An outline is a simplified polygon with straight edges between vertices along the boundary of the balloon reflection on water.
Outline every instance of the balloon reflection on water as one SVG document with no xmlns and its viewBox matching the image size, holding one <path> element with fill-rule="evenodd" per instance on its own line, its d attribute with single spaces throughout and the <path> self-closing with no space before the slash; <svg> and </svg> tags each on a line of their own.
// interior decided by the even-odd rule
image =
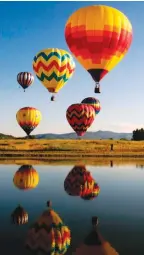
<svg viewBox="0 0 144 255">
<path fill-rule="evenodd" d="M 82 198 L 82 199 L 89 200 L 94 199 L 92 198 L 97 197 L 100 191 L 100 188 L 98 184 L 97 184 L 89 171 L 87 171 L 86 167 L 83 165 L 77 165 L 73 167 L 73 168 L 69 173 L 66 178 L 64 182 L 64 188 L 66 192 L 70 195 L 74 196 L 78 196 Z"/>
<path fill-rule="evenodd" d="M 37 186 L 39 182 L 39 175 L 35 169 L 34 169 L 32 165 L 25 165 L 21 166 L 15 174 L 13 180 L 13 182 L 16 187 L 21 190 L 29 190 L 34 188 L 37 187 Z"/>
</svg>

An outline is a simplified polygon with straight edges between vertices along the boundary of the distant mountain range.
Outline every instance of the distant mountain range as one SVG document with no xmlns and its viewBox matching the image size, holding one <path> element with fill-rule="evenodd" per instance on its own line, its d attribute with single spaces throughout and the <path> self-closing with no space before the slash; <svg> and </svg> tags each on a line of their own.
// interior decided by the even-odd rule
<svg viewBox="0 0 144 255">
<path fill-rule="evenodd" d="M 92 132 L 87 132 L 82 139 L 93 139 L 91 140 L 98 139 L 124 139 L 131 140 L 132 136 L 132 133 L 118 133 L 110 131 L 104 131 L 98 130 L 100 131 Z M 49 133 L 47 134 L 42 134 L 36 135 L 34 136 L 38 139 L 73 139 L 77 138 L 77 135 L 74 133 L 57 134 L 53 134 Z"/>
<path fill-rule="evenodd" d="M 90 140 L 99 139 L 113 139 L 117 140 L 122 139 L 131 140 L 132 136 L 132 133 L 120 133 L 109 131 L 104 131 L 98 130 L 100 131 L 92 132 L 87 132 L 84 137 L 80 138 L 83 139 L 92 139 Z M 77 135 L 75 133 L 71 133 L 59 134 L 47 133 L 49 134 L 43 134 L 33 135 L 32 134 L 33 138 L 40 139 L 73 139 L 77 138 Z M 11 135 L 7 135 L 0 133 L 0 139 L 15 139 L 17 138 Z M 22 138 L 24 138 L 23 136 Z"/>
</svg>

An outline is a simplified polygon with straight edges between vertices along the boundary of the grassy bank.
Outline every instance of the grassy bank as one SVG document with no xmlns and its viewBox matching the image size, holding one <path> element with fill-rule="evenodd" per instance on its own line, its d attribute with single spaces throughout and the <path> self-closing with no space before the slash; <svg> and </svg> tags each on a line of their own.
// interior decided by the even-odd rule
<svg viewBox="0 0 144 255">
<path fill-rule="evenodd" d="M 67 159 L 93 158 L 100 157 L 108 157 L 112 158 L 123 157 L 133 157 L 144 158 L 144 142 L 127 141 L 115 140 L 43 140 L 32 139 L 28 140 L 0 140 L 0 159 L 9 158 L 15 158 L 38 159 L 49 159 L 54 160 L 59 159 L 63 160 Z M 113 151 L 111 151 L 111 144 L 113 144 Z"/>
</svg>

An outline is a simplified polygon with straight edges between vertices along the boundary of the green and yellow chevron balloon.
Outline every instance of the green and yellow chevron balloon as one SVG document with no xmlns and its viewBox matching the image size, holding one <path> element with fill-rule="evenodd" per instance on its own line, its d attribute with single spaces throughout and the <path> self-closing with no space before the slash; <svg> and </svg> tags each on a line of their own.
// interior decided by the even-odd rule
<svg viewBox="0 0 144 255">
<path fill-rule="evenodd" d="M 74 72 L 75 68 L 75 64 L 73 59 L 71 55 L 66 51 L 61 49 L 55 48 L 50 48 L 42 50 L 34 57 L 33 64 L 33 69 L 37 77 L 41 82 L 48 90 L 51 93 L 57 93 L 66 83 L 72 76 Z"/>
</svg>

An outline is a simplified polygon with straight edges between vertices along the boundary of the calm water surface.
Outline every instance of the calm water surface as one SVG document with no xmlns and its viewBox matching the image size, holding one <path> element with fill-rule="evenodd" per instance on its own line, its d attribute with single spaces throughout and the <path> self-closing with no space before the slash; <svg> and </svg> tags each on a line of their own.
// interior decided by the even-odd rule
<svg viewBox="0 0 144 255">
<path fill-rule="evenodd" d="M 86 167 L 98 183 L 101 190 L 98 197 L 91 201 L 85 201 L 78 197 L 69 196 L 64 189 L 64 181 L 67 175 L 73 167 L 73 165 L 65 166 L 49 166 L 32 165 L 39 174 L 40 181 L 37 187 L 33 190 L 23 191 L 16 188 L 13 183 L 13 176 L 20 166 L 16 165 L 0 165 L 0 242 L 1 250 L 6 255 L 12 254 L 19 255 L 27 255 L 28 254 L 24 247 L 25 238 L 30 224 L 34 222 L 41 214 L 45 210 L 46 200 L 52 200 L 54 210 L 56 211 L 71 230 L 72 236 L 72 249 L 74 252 L 77 245 L 82 241 L 89 232 L 91 228 L 91 217 L 96 214 L 99 218 L 99 228 L 101 233 L 121 255 L 139 255 L 144 254 L 144 172 L 142 168 L 139 168 L 133 165 L 114 167 L 100 167 L 87 165 Z M 10 219 L 11 214 L 19 203 L 22 205 L 29 214 L 29 223 L 18 227 L 11 224 Z M 66 254 L 72 254 L 71 249 Z"/>
</svg>

